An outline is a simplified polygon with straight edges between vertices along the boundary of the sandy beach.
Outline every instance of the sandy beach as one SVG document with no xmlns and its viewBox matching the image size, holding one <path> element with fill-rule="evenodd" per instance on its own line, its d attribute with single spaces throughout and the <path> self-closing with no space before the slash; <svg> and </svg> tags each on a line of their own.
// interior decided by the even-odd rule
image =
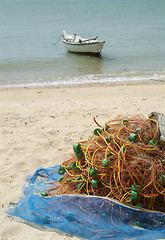
<svg viewBox="0 0 165 240">
<path fill-rule="evenodd" d="M 128 115 L 130 116 L 140 114 L 147 118 L 150 112 L 158 112 L 165 113 L 165 83 L 153 83 L 148 84 L 118 85 L 107 85 L 85 86 L 73 87 L 73 86 L 41 88 L 18 88 L 0 89 L 0 108 L 1 126 L 0 149 L 1 154 L 0 167 L 0 182 L 1 186 L 0 193 L 0 223 L 1 221 L 0 236 L 0 240 L 23 240 L 21 239 L 49 240 L 54 239 L 75 240 L 79 238 L 65 234 L 55 230 L 49 231 L 44 230 L 44 228 L 38 229 L 26 224 L 22 220 L 6 215 L 5 211 L 10 202 L 17 203 L 22 195 L 22 187 L 26 180 L 27 176 L 32 174 L 40 167 L 46 168 L 59 164 L 70 157 L 70 154 L 73 152 L 72 147 L 76 141 L 86 140 L 96 126 L 93 120 L 94 115 L 101 125 L 112 119 Z"/>
</svg>

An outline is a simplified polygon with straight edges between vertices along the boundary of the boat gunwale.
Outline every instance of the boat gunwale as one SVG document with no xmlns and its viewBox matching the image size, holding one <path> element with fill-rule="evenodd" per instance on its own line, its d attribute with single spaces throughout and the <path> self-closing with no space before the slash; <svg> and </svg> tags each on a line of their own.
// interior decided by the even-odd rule
<svg viewBox="0 0 165 240">
<path fill-rule="evenodd" d="M 65 43 L 69 45 L 78 45 L 79 46 L 88 45 L 101 43 L 105 43 L 105 41 L 89 42 L 87 43 L 88 42 L 84 43 L 78 43 L 72 42 L 68 42 L 64 40 L 62 40 L 64 44 Z"/>
</svg>

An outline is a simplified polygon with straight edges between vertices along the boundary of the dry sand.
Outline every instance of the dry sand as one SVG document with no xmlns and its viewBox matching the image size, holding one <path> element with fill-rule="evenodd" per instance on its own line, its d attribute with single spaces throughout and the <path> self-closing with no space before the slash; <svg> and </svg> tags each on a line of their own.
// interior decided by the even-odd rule
<svg viewBox="0 0 165 240">
<path fill-rule="evenodd" d="M 72 151 L 72 147 L 75 142 L 82 140 L 86 140 L 96 126 L 93 120 L 93 115 L 101 125 L 108 121 L 117 117 L 126 115 L 143 114 L 146 118 L 150 112 L 155 111 L 165 113 L 165 83 L 154 83 L 152 84 L 120 85 L 114 86 L 103 85 L 101 86 L 45 88 L 0 89 L 0 104 L 1 128 L 0 149 L 1 153 L 0 168 L 0 220 L 1 224 L 0 231 L 0 240 L 13 240 L 40 239 L 44 240 L 59 239 L 70 239 L 75 240 L 79 238 L 54 231 L 44 231 L 44 227 L 40 230 L 23 223 L 21 220 L 11 217 L 4 213 L 10 202 L 17 202 L 22 194 L 22 187 L 25 182 L 28 175 L 34 173 L 37 168 L 42 167 L 50 167 L 60 163 L 69 158 Z"/>
</svg>

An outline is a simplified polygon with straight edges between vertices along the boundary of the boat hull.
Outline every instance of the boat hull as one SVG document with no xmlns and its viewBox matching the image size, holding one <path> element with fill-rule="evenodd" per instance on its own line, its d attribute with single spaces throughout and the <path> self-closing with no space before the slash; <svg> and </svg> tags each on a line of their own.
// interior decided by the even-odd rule
<svg viewBox="0 0 165 240">
<path fill-rule="evenodd" d="M 69 50 L 69 52 L 82 53 L 101 54 L 102 50 L 103 47 L 105 42 L 104 41 L 100 41 L 89 43 L 78 43 L 66 42 L 64 39 L 63 42 L 68 52 Z"/>
</svg>

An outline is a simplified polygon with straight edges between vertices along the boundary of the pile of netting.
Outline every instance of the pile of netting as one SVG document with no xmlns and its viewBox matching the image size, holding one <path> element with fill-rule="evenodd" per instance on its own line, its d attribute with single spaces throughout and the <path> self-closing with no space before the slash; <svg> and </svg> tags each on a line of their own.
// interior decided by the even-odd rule
<svg viewBox="0 0 165 240">
<path fill-rule="evenodd" d="M 59 167 L 58 172 L 61 176 L 58 180 L 59 183 L 53 186 L 45 192 L 40 194 L 44 196 L 49 196 L 65 194 L 81 194 L 92 195 L 111 198 L 117 200 L 122 203 L 129 204 L 151 210 L 155 210 L 165 212 L 165 152 L 160 148 L 157 140 L 158 128 L 158 124 L 155 120 L 136 117 L 137 118 L 117 119 L 108 122 L 102 126 L 98 124 L 95 118 L 94 119 L 97 126 L 92 136 L 85 141 L 75 143 L 73 147 L 74 153 L 69 160 L 64 161 Z M 46 180 L 48 184 L 54 184 L 48 180 L 53 172 L 47 176 Z"/>
<path fill-rule="evenodd" d="M 94 118 L 97 125 L 92 136 L 86 141 L 75 143 L 73 147 L 74 152 L 69 160 L 65 161 L 61 164 L 47 169 L 43 168 L 37 169 L 35 173 L 27 179 L 27 183 L 23 186 L 24 196 L 15 204 L 11 204 L 8 209 L 7 213 L 34 224 L 33 226 L 46 230 L 46 227 L 58 229 L 67 233 L 91 240 L 110 239 L 118 240 L 129 239 L 146 240 L 164 239 L 165 233 L 165 209 L 164 205 L 165 189 L 165 153 L 159 144 L 161 131 L 157 121 L 150 119 L 145 120 L 139 117 L 120 119 L 108 122 L 101 127 Z"/>
</svg>

